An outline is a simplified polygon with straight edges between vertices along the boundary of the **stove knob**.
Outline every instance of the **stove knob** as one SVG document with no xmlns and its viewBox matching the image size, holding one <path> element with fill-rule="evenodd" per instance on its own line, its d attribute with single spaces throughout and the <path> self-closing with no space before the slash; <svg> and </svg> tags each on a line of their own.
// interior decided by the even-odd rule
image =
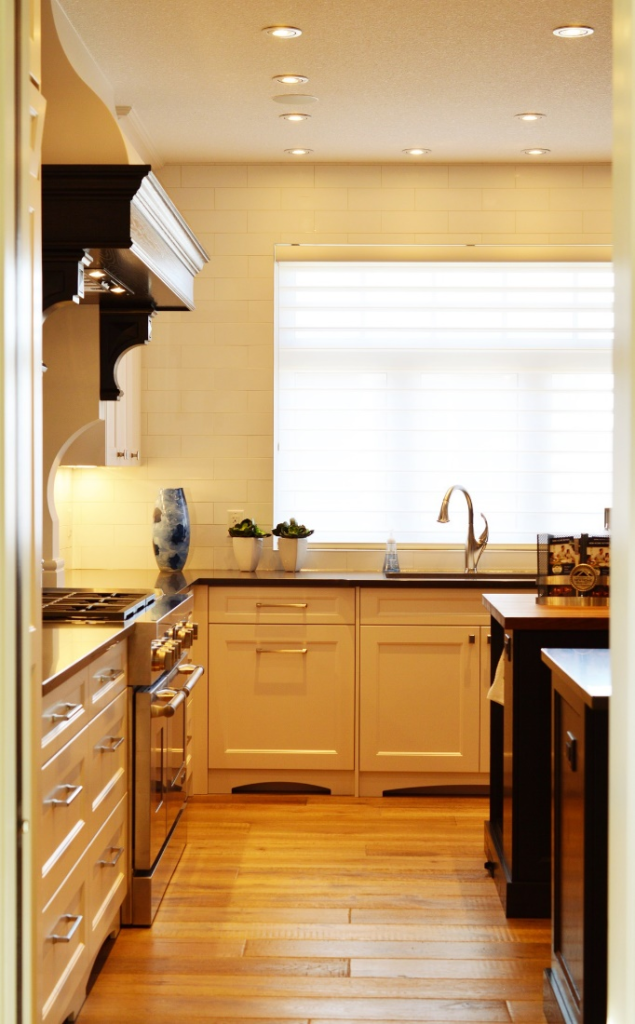
<svg viewBox="0 0 635 1024">
<path fill-rule="evenodd" d="M 152 666 L 152 670 L 164 670 L 170 667 L 166 663 L 166 654 L 168 653 L 160 641 L 156 641 L 151 644 Z"/>
<path fill-rule="evenodd" d="M 192 636 L 194 640 L 198 639 L 198 623 L 194 622 L 190 623 L 190 625 L 192 632 Z"/>
<path fill-rule="evenodd" d="M 177 637 L 181 642 L 185 650 L 189 649 L 192 645 L 193 636 L 191 627 L 185 623 L 181 623 L 177 633 Z"/>
</svg>

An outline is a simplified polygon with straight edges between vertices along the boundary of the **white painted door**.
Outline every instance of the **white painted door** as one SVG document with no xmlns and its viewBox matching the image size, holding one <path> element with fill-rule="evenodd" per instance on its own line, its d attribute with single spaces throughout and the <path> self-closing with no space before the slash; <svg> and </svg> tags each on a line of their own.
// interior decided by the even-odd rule
<svg viewBox="0 0 635 1024">
<path fill-rule="evenodd" d="M 365 771 L 473 772 L 479 770 L 479 679 L 480 637 L 478 628 L 446 626 L 361 626 L 360 702 L 360 770 Z"/>
<path fill-rule="evenodd" d="M 279 769 L 352 769 L 354 765 L 354 626 L 252 625 L 211 625 L 209 637 L 210 663 L 210 768 Z"/>
</svg>

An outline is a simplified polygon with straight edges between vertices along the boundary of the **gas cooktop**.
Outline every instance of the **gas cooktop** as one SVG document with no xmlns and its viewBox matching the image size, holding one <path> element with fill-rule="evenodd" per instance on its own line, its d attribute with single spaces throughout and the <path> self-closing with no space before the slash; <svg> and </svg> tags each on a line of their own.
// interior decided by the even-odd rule
<svg viewBox="0 0 635 1024">
<path fill-rule="evenodd" d="M 43 620 L 51 622 L 129 622 L 156 602 L 154 593 L 141 590 L 101 591 L 84 588 L 44 588 L 42 593 L 43 603 Z"/>
</svg>

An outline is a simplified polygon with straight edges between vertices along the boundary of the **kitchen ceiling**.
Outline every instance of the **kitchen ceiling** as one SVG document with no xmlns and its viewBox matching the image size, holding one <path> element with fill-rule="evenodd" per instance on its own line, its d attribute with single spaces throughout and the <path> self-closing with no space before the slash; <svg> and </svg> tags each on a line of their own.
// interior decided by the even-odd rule
<svg viewBox="0 0 635 1024">
<path fill-rule="evenodd" d="M 263 0 L 58 0 L 114 89 L 116 105 L 130 107 L 164 163 L 243 162 L 432 162 L 605 161 L 611 159 L 611 0 Z M 567 23 L 593 26 L 594 34 L 582 39 L 557 39 L 552 30 Z M 303 35 L 294 39 L 276 39 L 261 30 L 274 25 L 299 26 Z M 272 100 L 285 92 L 317 97 L 319 102 L 283 104 Z M 273 78 L 284 73 L 304 74 L 310 80 L 304 85 L 283 86 Z M 309 120 L 293 124 L 280 115 L 297 111 L 311 114 Z M 547 117 L 525 124 L 514 115 L 535 110 Z M 313 150 L 309 157 L 291 157 L 283 151 L 299 146 Z M 432 150 L 429 156 L 408 157 L 402 151 L 415 146 Z M 522 156 L 522 151 L 536 146 L 551 150 L 542 157 Z"/>
</svg>

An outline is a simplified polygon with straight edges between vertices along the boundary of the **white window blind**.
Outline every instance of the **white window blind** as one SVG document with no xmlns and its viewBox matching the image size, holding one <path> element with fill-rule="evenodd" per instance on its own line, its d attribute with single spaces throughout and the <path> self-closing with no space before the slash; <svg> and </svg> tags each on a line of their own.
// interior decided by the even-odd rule
<svg viewBox="0 0 635 1024">
<path fill-rule="evenodd" d="M 476 510 L 489 518 L 491 544 L 532 543 L 538 532 L 600 532 L 611 494 L 613 275 L 610 263 L 287 262 L 278 264 L 276 294 L 275 477 L 274 521 L 295 517 L 315 529 L 315 542 L 383 542 L 392 530 L 399 543 L 441 543 L 465 540 L 464 496 L 452 495 L 449 526 L 435 522 L 447 487 L 459 483 L 470 491 Z"/>
</svg>

